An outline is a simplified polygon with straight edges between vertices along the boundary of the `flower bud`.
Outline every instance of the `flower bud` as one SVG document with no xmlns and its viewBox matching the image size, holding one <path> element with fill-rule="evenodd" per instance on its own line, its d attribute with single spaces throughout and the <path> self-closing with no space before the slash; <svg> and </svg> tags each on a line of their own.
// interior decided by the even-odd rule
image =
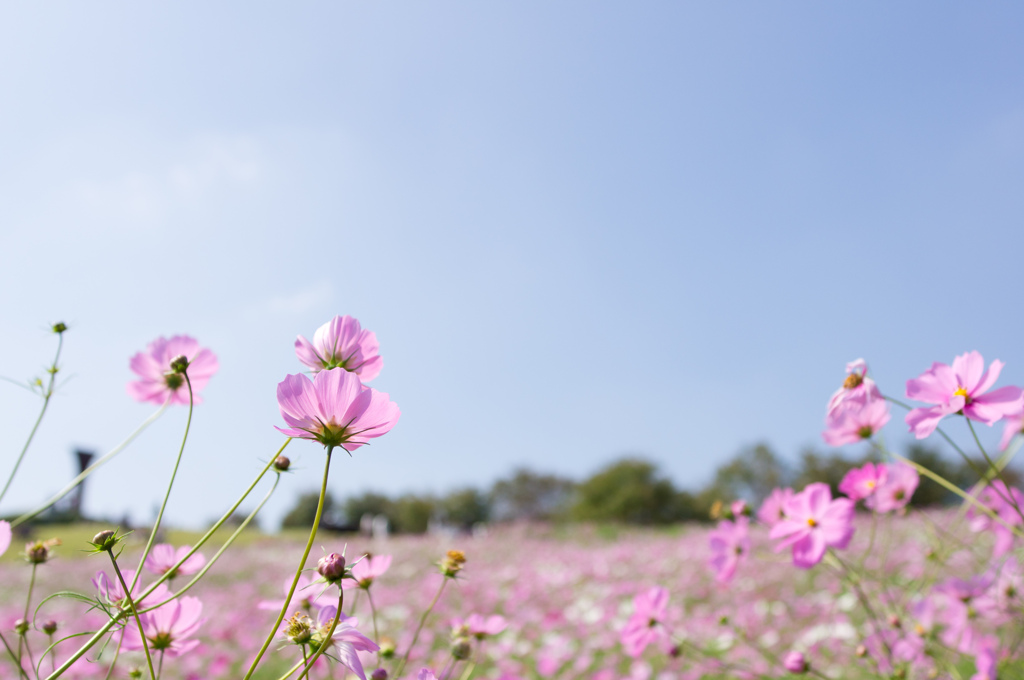
<svg viewBox="0 0 1024 680">
<path fill-rule="evenodd" d="M 440 564 L 441 572 L 447 577 L 453 578 L 461 571 L 466 560 L 465 555 L 461 550 L 449 550 Z"/>
<path fill-rule="evenodd" d="M 808 671 L 809 665 L 802 652 L 796 651 L 790 651 L 783 659 L 783 665 L 785 669 L 794 674 L 803 674 Z"/>
<path fill-rule="evenodd" d="M 346 561 L 344 556 L 334 553 L 332 553 L 321 558 L 318 562 L 317 571 L 327 582 L 332 583 L 339 581 L 344 577 Z"/>
<path fill-rule="evenodd" d="M 465 660 L 471 655 L 471 643 L 470 638 L 462 637 L 454 640 L 451 645 L 451 655 L 457 660 Z"/>
<path fill-rule="evenodd" d="M 273 464 L 275 469 L 280 472 L 284 472 L 288 470 L 290 466 L 290 459 L 282 455 L 283 456 L 277 456 Z"/>
<path fill-rule="evenodd" d="M 57 631 L 58 627 L 58 623 L 53 620 L 46 620 L 42 625 L 42 631 L 47 635 L 53 635 Z"/>
<path fill-rule="evenodd" d="M 380 654 L 382 659 L 389 659 L 393 658 L 396 652 L 396 645 L 393 639 L 382 637 L 379 643 L 380 649 Z"/>
<path fill-rule="evenodd" d="M 387 680 L 388 676 L 387 671 L 383 668 L 377 668 L 372 672 L 370 676 L 370 680 Z"/>
<path fill-rule="evenodd" d="M 138 680 L 142 677 L 143 673 L 141 669 L 137 667 L 131 667 L 128 672 L 129 677 L 133 680 Z"/>
<path fill-rule="evenodd" d="M 66 324 L 62 322 L 57 322 L 52 325 L 52 332 L 57 334 L 61 334 L 67 330 Z"/>
<path fill-rule="evenodd" d="M 890 615 L 888 618 L 888 622 L 891 627 L 899 629 L 902 625 L 901 621 L 899 617 L 895 615 Z"/>
<path fill-rule="evenodd" d="M 859 644 L 855 650 L 855 656 L 862 658 L 867 656 L 868 652 L 867 647 L 863 644 Z"/>
<path fill-rule="evenodd" d="M 62 544 L 58 538 L 53 538 L 45 541 L 36 541 L 25 544 L 25 556 L 26 560 L 33 564 L 41 564 L 47 562 L 52 556 L 52 547 Z"/>
<path fill-rule="evenodd" d="M 673 658 L 679 658 L 682 654 L 682 648 L 678 645 L 673 645 L 669 650 L 669 655 Z"/>
<path fill-rule="evenodd" d="M 111 551 L 115 547 L 119 540 L 114 530 L 104 530 L 97 533 L 93 538 L 91 542 L 99 551 Z"/>
<path fill-rule="evenodd" d="M 184 355 L 180 355 L 171 360 L 170 365 L 171 370 L 176 373 L 185 373 L 189 365 L 188 359 Z"/>
<path fill-rule="evenodd" d="M 26 619 L 20 618 L 15 621 L 14 628 L 15 631 L 18 635 L 23 636 L 26 634 L 29 629 L 29 623 Z"/>
</svg>

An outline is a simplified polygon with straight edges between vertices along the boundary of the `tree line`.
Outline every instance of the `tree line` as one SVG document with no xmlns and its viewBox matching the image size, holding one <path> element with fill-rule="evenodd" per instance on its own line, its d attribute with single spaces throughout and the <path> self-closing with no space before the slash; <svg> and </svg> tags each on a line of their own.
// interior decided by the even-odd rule
<svg viewBox="0 0 1024 680">
<path fill-rule="evenodd" d="M 365 516 L 385 516 L 392 531 L 400 533 L 425 533 L 433 523 L 465 531 L 481 523 L 531 521 L 619 523 L 651 526 L 690 521 L 709 521 L 715 503 L 743 499 L 756 509 L 773 488 L 791 486 L 798 489 L 812 482 L 826 482 L 837 495 L 839 482 L 850 469 L 864 464 L 870 457 L 853 458 L 806 449 L 793 465 L 783 460 L 765 443 L 741 450 L 735 457 L 718 467 L 710 483 L 699 490 L 679 489 L 653 462 L 639 457 L 625 457 L 611 463 L 581 481 L 521 468 L 494 483 L 489 489 L 461 488 L 442 495 L 408 493 L 394 496 L 369 491 L 339 500 L 327 494 L 321 527 L 328 530 L 356 531 Z M 986 467 L 981 460 L 951 460 L 934 449 L 914 443 L 903 453 L 907 458 L 925 466 L 965 489 L 978 479 L 977 470 Z M 302 494 L 283 520 L 282 527 L 309 527 L 314 520 L 318 496 L 316 492 Z M 919 507 L 957 502 L 957 496 L 924 477 L 910 504 Z M 1011 483 L 1018 484 L 1019 476 L 1011 469 Z"/>
</svg>

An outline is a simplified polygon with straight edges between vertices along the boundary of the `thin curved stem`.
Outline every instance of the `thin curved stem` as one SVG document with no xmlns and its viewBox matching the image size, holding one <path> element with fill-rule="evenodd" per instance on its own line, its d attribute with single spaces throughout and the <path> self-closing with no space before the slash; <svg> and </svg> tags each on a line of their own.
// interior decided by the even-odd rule
<svg viewBox="0 0 1024 680">
<path fill-rule="evenodd" d="M 286 614 L 287 610 L 297 586 L 298 581 L 314 542 L 322 516 L 326 494 L 333 447 L 328 447 L 320 494 L 316 513 L 308 541 L 279 615 L 269 634 L 243 679 L 248 680 L 253 674 L 260 661 L 272 642 Z"/>
<path fill-rule="evenodd" d="M 66 671 L 104 636 L 113 626 L 125 616 L 125 612 L 119 612 L 108 620 L 99 630 L 95 632 L 89 640 L 73 654 L 57 669 L 48 676 L 45 680 L 55 680 Z"/>
<path fill-rule="evenodd" d="M 112 551 L 108 551 L 115 572 L 124 591 L 132 613 L 135 618 L 149 669 L 151 680 L 156 680 L 157 676 L 154 669 L 148 643 L 139 613 L 129 588 L 125 581 L 114 556 Z"/>
<path fill-rule="evenodd" d="M 443 576 L 441 585 L 430 604 L 421 617 L 413 638 L 394 673 L 394 677 L 399 678 L 418 639 L 426 620 L 439 600 L 449 579 L 447 576 Z"/>
<path fill-rule="evenodd" d="M 0 494 L 0 502 L 9 489 L 46 413 L 50 400 L 53 394 L 55 378 L 58 371 L 58 363 L 63 343 L 63 333 L 59 333 L 58 348 L 53 362 L 49 370 L 50 376 L 48 384 L 43 396 L 43 405 L 38 416 L 7 480 Z"/>
<path fill-rule="evenodd" d="M 165 601 L 148 607 L 140 612 L 145 613 L 160 607 L 181 596 L 202 579 L 208 570 L 216 563 L 219 558 L 245 529 L 270 498 L 276 489 L 280 479 L 279 474 L 274 483 L 262 500 L 237 528 L 214 555 L 192 579 Z M 184 560 L 168 570 L 166 574 L 172 574 Z"/>
<path fill-rule="evenodd" d="M 984 459 L 990 467 L 982 477 L 984 479 L 994 471 L 996 477 L 1002 482 L 1009 497 L 1007 500 L 1024 522 L 1024 515 L 1005 478 L 1002 471 L 991 459 L 982 444 L 970 419 L 967 419 L 967 423 L 976 444 Z M 1001 490 L 996 489 L 997 492 Z"/>
<path fill-rule="evenodd" d="M 0 638 L 13 663 L 18 667 L 21 676 L 24 676 L 27 680 L 29 677 L 28 675 L 14 651 L 9 644 L 4 636 L 0 632 Z"/>
<path fill-rule="evenodd" d="M 142 573 L 145 562 L 153 546 L 163 518 L 181 461 L 189 433 L 194 405 L 194 396 L 187 369 L 180 374 L 185 378 L 189 393 L 189 408 L 185 431 L 163 502 L 158 513 L 132 582 L 132 588 L 136 585 Z"/>
<path fill-rule="evenodd" d="M 372 600 L 370 588 L 367 588 L 366 590 L 372 617 L 375 638 L 374 641 L 379 647 L 379 634 L 377 620 L 376 610 Z M 378 651 L 378 660 L 379 658 L 379 649 Z"/>
<path fill-rule="evenodd" d="M 42 506 L 22 515 L 11 522 L 12 528 L 17 526 L 33 518 L 52 506 L 76 487 L 97 469 L 103 465 L 127 447 L 130 443 L 163 414 L 169 403 L 169 399 L 155 413 L 148 418 L 133 432 L 117 446 L 88 467 Z"/>
</svg>

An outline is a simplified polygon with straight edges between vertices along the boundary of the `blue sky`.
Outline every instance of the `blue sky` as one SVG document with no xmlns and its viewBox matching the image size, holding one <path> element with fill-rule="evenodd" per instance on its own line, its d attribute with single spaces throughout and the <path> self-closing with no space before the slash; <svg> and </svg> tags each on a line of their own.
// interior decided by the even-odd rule
<svg viewBox="0 0 1024 680">
<path fill-rule="evenodd" d="M 865 356 L 884 391 L 901 394 L 905 380 L 970 348 L 1008 362 L 1001 384 L 1024 383 L 1020 309 L 1024 159 L 1024 9 L 1013 3 L 611 3 L 591 2 L 209 4 L 184 2 L 169 6 L 8 5 L 0 11 L 0 219 L 2 230 L 0 373 L 21 380 L 38 374 L 53 352 L 47 324 L 62 319 L 70 325 L 63 367 L 73 378 L 62 388 L 3 512 L 32 504 L 70 478 L 72 446 L 113 447 L 152 411 L 125 396 L 129 357 L 157 336 L 188 332 L 217 353 L 222 367 L 205 392 L 168 517 L 196 525 L 226 507 L 280 443 L 274 386 L 299 368 L 291 343 L 337 314 L 352 314 L 378 334 L 386 367 L 374 386 L 390 393 L 404 413 L 396 430 L 334 466 L 330 489 L 339 496 L 365 489 L 440 492 L 465 484 L 486 485 L 519 464 L 579 477 L 622 454 L 637 453 L 658 461 L 680 486 L 696 487 L 741 447 L 765 440 L 788 456 L 820 441 L 824 405 L 850 359 Z M 146 519 L 160 496 L 185 422 L 183 410 L 169 412 L 117 461 L 90 480 L 89 511 Z M 27 392 L 0 384 L 3 460 L 12 461 L 39 406 Z M 290 450 L 299 467 L 267 509 L 270 524 L 319 478 L 322 452 L 299 441 Z M 900 443 L 906 430 L 897 416 L 886 435 Z"/>
</svg>

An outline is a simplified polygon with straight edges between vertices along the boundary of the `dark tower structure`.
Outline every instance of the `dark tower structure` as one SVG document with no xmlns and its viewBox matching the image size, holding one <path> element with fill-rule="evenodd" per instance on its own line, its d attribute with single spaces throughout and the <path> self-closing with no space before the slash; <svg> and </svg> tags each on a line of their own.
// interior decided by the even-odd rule
<svg viewBox="0 0 1024 680">
<path fill-rule="evenodd" d="M 82 509 L 85 479 L 77 485 L 72 498 L 70 509 L 74 517 L 78 519 L 82 518 Z M 78 475 L 87 469 L 95 455 L 93 451 L 77 449 L 74 454 L 78 464 Z"/>
</svg>

